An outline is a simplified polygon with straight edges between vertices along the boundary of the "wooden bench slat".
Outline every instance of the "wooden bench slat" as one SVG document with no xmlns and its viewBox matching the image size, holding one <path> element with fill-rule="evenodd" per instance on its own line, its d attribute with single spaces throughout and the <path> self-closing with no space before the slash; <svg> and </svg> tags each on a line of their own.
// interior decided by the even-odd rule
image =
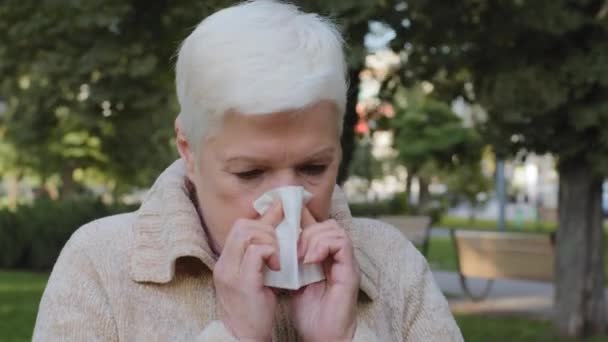
<svg viewBox="0 0 608 342">
<path fill-rule="evenodd" d="M 505 232 L 455 231 L 454 236 L 456 242 L 460 271 L 465 276 L 495 279 L 496 278 L 509 278 L 535 280 L 552 280 L 554 275 L 554 252 L 549 235 Z"/>
<path fill-rule="evenodd" d="M 487 253 L 519 253 L 541 255 L 553 255 L 553 251 L 549 241 L 514 241 L 506 240 L 502 241 L 498 240 L 483 240 L 471 238 L 461 238 L 459 241 L 463 248 L 467 248 L 480 251 L 480 253 L 485 251 Z"/>
</svg>

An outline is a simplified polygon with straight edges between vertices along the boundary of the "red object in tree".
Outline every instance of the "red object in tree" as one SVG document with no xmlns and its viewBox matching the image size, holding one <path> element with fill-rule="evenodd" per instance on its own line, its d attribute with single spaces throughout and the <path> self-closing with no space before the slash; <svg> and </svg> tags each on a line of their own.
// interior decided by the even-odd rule
<svg viewBox="0 0 608 342">
<path fill-rule="evenodd" d="M 355 127 L 355 132 L 358 134 L 363 135 L 369 132 L 369 126 L 366 120 L 360 118 L 357 123 Z"/>
</svg>

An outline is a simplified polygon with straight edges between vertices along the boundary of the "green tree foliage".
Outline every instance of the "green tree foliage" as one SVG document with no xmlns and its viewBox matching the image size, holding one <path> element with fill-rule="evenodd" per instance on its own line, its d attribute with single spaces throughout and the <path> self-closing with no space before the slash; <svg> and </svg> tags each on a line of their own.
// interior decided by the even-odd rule
<svg viewBox="0 0 608 342">
<path fill-rule="evenodd" d="M 426 187 L 432 175 L 427 173 L 423 169 L 450 170 L 466 165 L 472 164 L 478 167 L 482 148 L 481 141 L 477 133 L 473 128 L 465 127 L 461 118 L 454 113 L 448 105 L 426 94 L 417 86 L 407 91 L 401 90 L 395 96 L 396 115 L 390 124 L 394 130 L 394 147 L 398 152 L 397 159 L 406 166 L 408 171 L 408 184 L 406 192 L 409 192 L 411 178 L 415 176 L 419 178 L 422 184 L 421 194 L 424 198 L 426 192 Z M 422 203 L 427 199 L 421 198 Z"/>
<path fill-rule="evenodd" d="M 4 136 L 18 152 L 14 165 L 35 170 L 45 179 L 53 175 L 61 175 L 65 187 L 71 182 L 74 170 L 83 169 L 126 187 L 147 185 L 176 155 L 170 141 L 173 135 L 172 123 L 176 112 L 173 77 L 174 54 L 180 42 L 200 20 L 219 9 L 237 3 L 232 0 L 198 1 L 191 0 L 178 2 L 129 0 L 54 1 L 8 0 L 0 3 L 0 39 L 4 42 L 0 48 L 0 95 L 8 106 L 0 121 Z M 368 19 L 387 7 L 383 1 L 358 2 L 354 1 L 329 2 L 321 1 L 308 1 L 299 3 L 306 10 L 318 12 L 336 19 L 342 27 L 349 45 L 349 74 L 353 80 L 344 138 L 346 168 L 350 158 L 354 136 L 351 128 L 355 123 L 354 100 L 357 92 L 358 72 L 362 66 L 365 49 L 363 45 Z"/>
<path fill-rule="evenodd" d="M 480 163 L 467 163 L 441 175 L 447 186 L 450 196 L 455 200 L 463 200 L 469 205 L 470 209 L 469 220 L 474 221 L 476 211 L 480 206 L 486 202 L 488 192 L 492 190 L 493 184 L 492 179 L 485 175 L 482 171 Z"/>
<path fill-rule="evenodd" d="M 399 153 L 399 158 L 414 172 L 422 167 L 427 161 L 434 161 L 441 167 L 448 167 L 457 166 L 461 163 L 468 160 L 478 161 L 480 156 L 480 140 L 475 130 L 464 126 L 462 120 L 444 102 L 438 101 L 414 89 L 408 94 L 405 106 L 397 108 L 397 114 L 392 124 L 395 130 L 395 146 Z"/>
<path fill-rule="evenodd" d="M 482 126 L 483 133 L 500 155 L 525 151 L 540 153 L 551 152 L 559 158 L 560 188 L 560 226 L 558 234 L 556 317 L 557 328 L 565 335 L 583 335 L 603 332 L 605 324 L 602 257 L 603 241 L 600 204 L 601 180 L 608 172 L 608 18 L 608 3 L 598 0 L 480 1 L 474 0 L 452 1 L 440 3 L 418 0 L 397 4 L 398 10 L 386 21 L 398 32 L 392 46 L 407 55 L 407 65 L 396 76 L 399 82 L 423 79 L 438 85 L 446 99 L 458 95 L 481 104 L 487 112 L 487 121 Z"/>
<path fill-rule="evenodd" d="M 173 86 L 173 55 L 178 44 L 197 21 L 225 2 L 210 2 L 188 1 L 177 6 L 166 1 L 153 2 L 100 0 L 59 2 L 55 1 L 7 1 L 0 3 L 0 38 L 4 43 L 0 49 L 0 91 L 7 104 L 7 110 L 3 117 L 7 138 L 16 148 L 18 165 L 35 169 L 45 178 L 59 173 L 65 182 L 69 182 L 75 169 L 95 169 L 121 184 L 146 185 L 175 155 L 169 143 L 172 135 L 172 121 L 176 111 Z"/>
<path fill-rule="evenodd" d="M 357 145 L 351 162 L 349 166 L 349 174 L 352 176 L 357 176 L 366 181 L 366 187 L 368 191 L 371 186 L 371 182 L 375 179 L 383 176 L 382 160 L 375 158 L 372 152 L 373 148 L 372 139 L 370 136 L 364 136 L 357 139 Z"/>
</svg>

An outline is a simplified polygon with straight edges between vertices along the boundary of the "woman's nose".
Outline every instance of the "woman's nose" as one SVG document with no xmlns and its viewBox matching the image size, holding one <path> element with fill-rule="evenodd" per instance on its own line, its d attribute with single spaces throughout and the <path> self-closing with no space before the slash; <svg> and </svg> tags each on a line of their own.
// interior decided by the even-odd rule
<svg viewBox="0 0 608 342">
<path fill-rule="evenodd" d="M 268 190 L 280 187 L 289 186 L 303 186 L 302 182 L 298 179 L 296 171 L 292 169 L 281 170 L 276 172 L 271 179 Z"/>
</svg>

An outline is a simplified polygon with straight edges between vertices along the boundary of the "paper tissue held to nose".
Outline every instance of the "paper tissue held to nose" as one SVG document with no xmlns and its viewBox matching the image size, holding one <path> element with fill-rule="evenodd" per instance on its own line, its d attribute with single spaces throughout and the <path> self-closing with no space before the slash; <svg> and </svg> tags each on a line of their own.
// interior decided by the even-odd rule
<svg viewBox="0 0 608 342">
<path fill-rule="evenodd" d="M 254 201 L 253 206 L 260 215 L 263 215 L 277 199 L 281 201 L 284 214 L 284 220 L 276 227 L 276 232 L 279 248 L 280 271 L 273 271 L 266 267 L 264 277 L 264 283 L 266 286 L 285 289 L 296 290 L 306 285 L 325 279 L 323 271 L 319 264 L 314 264 L 304 265 L 299 262 L 297 252 L 297 245 L 299 236 L 301 232 L 301 214 L 303 206 L 313 196 L 301 186 L 287 186 L 273 189 L 267 192 Z"/>
</svg>

